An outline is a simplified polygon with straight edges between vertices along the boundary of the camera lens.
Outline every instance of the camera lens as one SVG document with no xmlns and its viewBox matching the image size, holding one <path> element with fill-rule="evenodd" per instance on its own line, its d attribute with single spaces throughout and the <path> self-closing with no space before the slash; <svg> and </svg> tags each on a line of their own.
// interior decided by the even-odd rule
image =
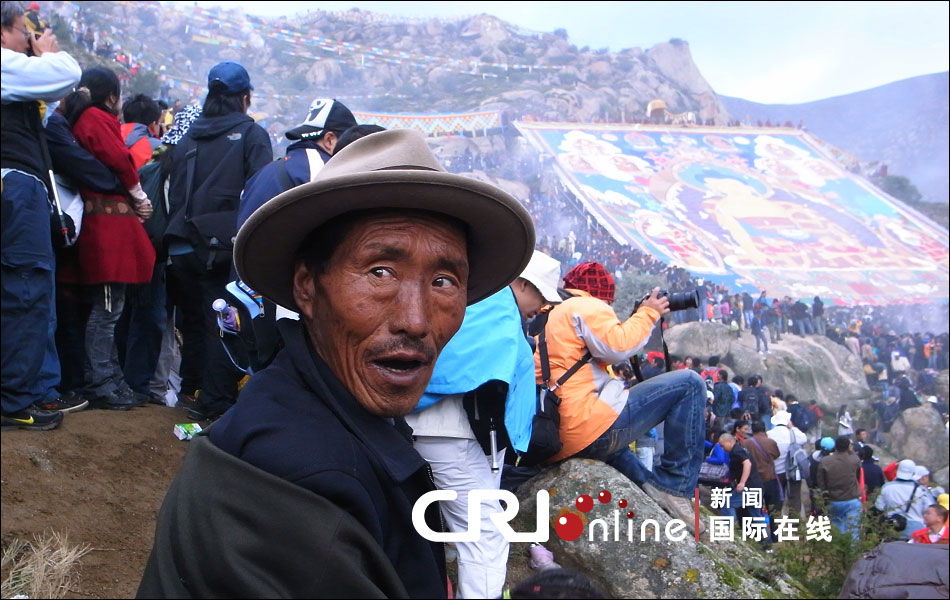
<svg viewBox="0 0 950 600">
<path fill-rule="evenodd" d="M 699 304 L 699 300 L 697 292 L 694 290 L 689 292 L 677 292 L 668 295 L 669 305 L 670 311 L 678 311 L 693 308 L 698 308 Z"/>
</svg>

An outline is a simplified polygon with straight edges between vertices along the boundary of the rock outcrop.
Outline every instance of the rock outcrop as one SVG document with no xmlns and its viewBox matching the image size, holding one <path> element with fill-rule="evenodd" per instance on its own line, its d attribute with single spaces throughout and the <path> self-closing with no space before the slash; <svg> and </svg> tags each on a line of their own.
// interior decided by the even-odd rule
<svg viewBox="0 0 950 600">
<path fill-rule="evenodd" d="M 514 527 L 518 531 L 535 531 L 536 497 L 538 490 L 547 490 L 550 498 L 551 539 L 544 545 L 554 553 L 556 561 L 562 566 L 580 571 L 593 579 L 613 597 L 650 598 L 700 598 L 795 597 L 800 595 L 795 583 L 756 548 L 742 541 L 710 544 L 695 541 L 687 534 L 684 541 L 670 541 L 665 533 L 670 518 L 658 505 L 622 474 L 604 463 L 585 459 L 570 459 L 544 472 L 522 485 L 518 491 L 520 511 Z M 555 533 L 554 525 L 557 518 L 566 513 L 577 515 L 584 524 L 583 535 L 572 541 L 566 541 Z M 579 512 L 574 501 L 583 493 L 593 497 L 594 508 L 586 513 Z M 641 527 L 645 520 L 655 520 L 657 527 L 647 524 L 645 540 L 641 541 Z M 610 493 L 608 503 L 600 502 L 598 496 L 602 490 Z M 605 528 L 597 520 L 607 525 L 607 542 L 603 539 Z M 621 509 L 617 503 L 626 499 L 625 508 Z M 628 526 L 632 532 L 633 542 L 628 539 Z M 631 520 L 626 517 L 631 510 L 634 515 Z M 620 534 L 615 542 L 614 531 Z M 659 529 L 659 541 L 654 537 Z"/>
<path fill-rule="evenodd" d="M 809 336 L 785 335 L 781 342 L 769 346 L 770 354 L 757 353 L 751 336 L 746 332 L 739 340 L 729 333 L 725 324 L 706 322 L 692 322 L 671 327 L 664 333 L 671 353 L 681 356 L 697 356 L 705 359 L 713 355 L 720 356 L 720 363 L 734 373 L 746 376 L 756 374 L 762 375 L 767 386 L 793 393 L 802 401 L 814 399 L 824 408 L 837 409 L 842 403 L 853 407 L 866 407 L 871 395 L 860 361 L 843 346 L 821 336 Z"/>
<path fill-rule="evenodd" d="M 946 428 L 940 414 L 929 405 L 930 404 L 904 410 L 885 436 L 891 451 L 900 459 L 909 458 L 935 472 L 947 466 L 950 461 L 950 453 Z"/>
</svg>

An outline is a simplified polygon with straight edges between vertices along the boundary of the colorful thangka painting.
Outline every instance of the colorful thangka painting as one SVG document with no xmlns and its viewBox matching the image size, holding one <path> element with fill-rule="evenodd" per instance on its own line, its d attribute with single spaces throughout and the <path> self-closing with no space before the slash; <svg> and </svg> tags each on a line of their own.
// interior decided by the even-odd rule
<svg viewBox="0 0 950 600">
<path fill-rule="evenodd" d="M 590 212 L 619 243 L 632 245 L 662 260 L 737 291 L 767 290 L 770 297 L 810 298 L 816 295 L 844 304 L 883 304 L 932 302 L 948 299 L 948 232 L 825 157 L 817 144 L 800 131 L 781 129 L 699 128 L 672 129 L 667 127 L 588 125 L 524 122 L 516 125 L 538 150 L 556 158 L 557 172 Z"/>
</svg>

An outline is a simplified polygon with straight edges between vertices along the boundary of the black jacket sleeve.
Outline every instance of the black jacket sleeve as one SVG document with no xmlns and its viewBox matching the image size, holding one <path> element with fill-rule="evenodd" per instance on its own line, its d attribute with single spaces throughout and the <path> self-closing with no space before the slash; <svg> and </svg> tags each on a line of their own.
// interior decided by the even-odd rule
<svg viewBox="0 0 950 600">
<path fill-rule="evenodd" d="M 49 118 L 45 129 L 48 148 L 55 173 L 67 177 L 80 188 L 86 188 L 101 193 L 109 193 L 125 190 L 113 172 L 99 161 L 77 142 L 71 131 L 65 118 L 57 113 L 52 113 Z"/>
<path fill-rule="evenodd" d="M 407 592 L 382 548 L 352 516 L 327 499 L 252 466 L 215 447 L 206 436 L 193 439 L 187 456 L 160 509 L 153 546 L 136 596 L 140 598 L 315 598 L 319 597 L 384 598 L 407 598 Z"/>
<path fill-rule="evenodd" d="M 256 173 L 266 165 L 273 161 L 273 152 L 269 135 L 263 128 L 255 124 L 250 129 L 247 134 L 247 139 L 244 149 L 245 156 L 244 157 L 245 162 L 244 166 L 245 184 Z"/>
</svg>

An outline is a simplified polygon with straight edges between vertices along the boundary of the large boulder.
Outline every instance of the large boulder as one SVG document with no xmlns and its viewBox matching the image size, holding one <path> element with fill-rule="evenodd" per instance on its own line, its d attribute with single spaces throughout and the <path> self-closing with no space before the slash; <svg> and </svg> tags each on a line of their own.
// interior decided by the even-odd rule
<svg viewBox="0 0 950 600">
<path fill-rule="evenodd" d="M 696 542 L 687 535 L 684 541 L 671 541 L 664 535 L 670 518 L 657 504 L 621 473 L 601 462 L 585 459 L 571 459 L 545 471 L 521 486 L 518 491 L 520 510 L 514 524 L 515 531 L 535 531 L 536 497 L 539 490 L 547 490 L 550 500 L 551 536 L 545 546 L 554 553 L 555 559 L 561 566 L 578 570 L 592 578 L 612 597 L 661 598 L 699 598 L 796 597 L 794 582 L 776 568 L 758 549 L 743 541 L 711 544 Z M 556 520 L 567 512 L 578 516 L 584 526 L 583 535 L 572 541 L 565 541 L 555 531 Z M 585 514 L 578 510 L 574 501 L 583 494 L 593 497 L 594 508 Z M 655 540 L 654 526 L 648 524 L 644 541 L 640 540 L 641 526 L 648 518 L 657 522 L 660 541 Z M 607 523 L 609 531 L 606 542 L 602 526 L 590 524 L 599 518 Z M 628 538 L 628 511 L 633 511 L 632 526 L 632 543 Z M 599 493 L 605 490 L 611 494 L 608 503 L 598 501 Z M 619 523 L 619 539 L 614 541 L 615 523 Z M 625 509 L 617 507 L 620 500 L 626 500 Z M 597 534 L 592 541 L 591 531 Z"/>
<path fill-rule="evenodd" d="M 843 403 L 860 409 L 866 406 L 871 395 L 860 361 L 843 346 L 825 337 L 787 335 L 779 342 L 770 345 L 768 354 L 756 353 L 754 338 L 746 331 L 737 339 L 734 334 L 730 335 L 725 325 L 713 322 L 691 322 L 670 327 L 665 334 L 671 354 L 682 356 L 697 356 L 705 359 L 712 355 L 720 356 L 720 364 L 737 374 L 745 376 L 758 374 L 763 376 L 765 385 L 795 394 L 801 400 L 817 400 L 820 405 L 833 411 Z"/>
<path fill-rule="evenodd" d="M 945 402 L 950 398 L 950 371 L 946 370 L 937 372 L 936 379 L 936 395 Z"/>
<path fill-rule="evenodd" d="M 891 451 L 900 459 L 909 458 L 935 472 L 947 466 L 950 461 L 950 449 L 948 445 L 947 430 L 939 413 L 928 404 L 904 410 L 885 436 Z"/>
</svg>

